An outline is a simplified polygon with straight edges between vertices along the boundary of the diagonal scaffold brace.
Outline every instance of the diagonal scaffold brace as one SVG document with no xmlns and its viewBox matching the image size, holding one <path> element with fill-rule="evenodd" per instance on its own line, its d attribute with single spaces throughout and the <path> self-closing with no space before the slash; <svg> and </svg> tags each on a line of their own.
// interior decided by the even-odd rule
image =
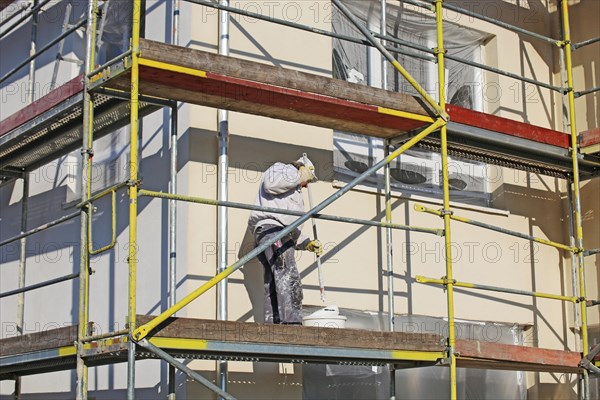
<svg viewBox="0 0 600 400">
<path fill-rule="evenodd" d="M 236 398 L 224 391 L 202 376 L 184 364 L 179 361 L 163 350 L 149 342 L 146 338 L 136 343 L 140 346 L 153 353 L 157 356 L 164 360 L 174 367 L 180 370 L 192 379 L 203 385 L 217 394 L 222 398 L 228 400 L 236 400 Z"/>
</svg>

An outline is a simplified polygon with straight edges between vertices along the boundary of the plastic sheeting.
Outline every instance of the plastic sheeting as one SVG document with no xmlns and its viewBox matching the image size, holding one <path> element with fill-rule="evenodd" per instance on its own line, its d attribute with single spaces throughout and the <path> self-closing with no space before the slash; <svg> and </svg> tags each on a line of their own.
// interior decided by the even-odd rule
<svg viewBox="0 0 600 400">
<path fill-rule="evenodd" d="M 390 394 L 390 374 L 388 366 L 303 365 L 303 399 L 388 399 Z M 458 368 L 458 397 L 462 399 L 527 399 L 527 387 L 524 373 L 519 371 L 505 371 Z M 400 369 L 395 371 L 396 399 L 445 399 L 449 397 L 448 386 L 448 368 L 428 367 Z M 490 322 L 456 321 L 456 338 L 522 345 L 524 341 L 523 326 Z M 426 316 L 406 315 L 396 315 L 395 320 L 395 331 L 447 335 L 447 324 L 446 319 Z M 346 309 L 340 309 L 340 314 L 347 317 L 346 328 L 384 331 L 388 329 L 387 314 Z M 305 312 L 309 313 L 314 310 L 305 306 Z"/>
<path fill-rule="evenodd" d="M 441 175 L 441 160 L 439 154 L 428 151 L 415 149 L 400 156 L 391 166 L 391 179 L 392 189 L 405 195 L 418 194 L 438 198 L 442 198 Z M 383 157 L 383 140 L 336 131 L 334 135 L 334 171 L 336 180 L 347 182 L 357 176 Z M 359 84 L 370 84 L 376 86 L 381 83 L 381 56 L 376 51 L 355 43 L 333 39 L 333 72 L 335 77 Z M 450 157 L 449 178 L 452 201 L 482 206 L 492 206 L 488 186 L 488 169 L 485 163 L 472 162 Z M 386 31 L 390 36 L 429 48 L 436 47 L 436 25 L 433 16 L 417 12 L 414 6 L 388 6 Z M 482 97 L 483 75 L 481 70 L 448 60 L 446 64 L 447 91 L 449 102 L 464 107 L 482 111 L 483 106 Z M 450 23 L 444 24 L 446 46 L 450 54 L 481 63 L 482 55 L 482 45 L 490 36 Z M 437 95 L 437 63 L 414 57 L 398 54 L 397 59 L 435 99 Z M 345 0 L 352 13 L 375 31 L 379 31 L 381 9 L 379 1 Z M 418 95 L 407 82 L 387 61 L 387 89 Z M 333 30 L 344 35 L 362 38 L 362 34 L 338 11 L 334 9 Z M 384 186 L 383 170 L 369 178 L 363 183 L 381 190 Z M 403 47 L 408 51 L 430 57 L 427 53 Z"/>
<path fill-rule="evenodd" d="M 395 38 L 431 49 L 437 48 L 436 24 L 433 13 L 424 12 L 417 7 L 401 3 L 400 7 L 389 4 L 386 9 L 387 35 Z M 446 59 L 447 97 L 449 103 L 483 112 L 483 73 L 480 69 Z M 369 75 L 375 76 L 379 74 L 381 56 L 376 53 L 378 59 L 374 60 L 366 46 L 337 39 L 334 39 L 334 73 L 338 78 L 359 83 L 367 83 Z M 475 62 L 482 62 L 482 44 L 492 36 L 449 22 L 444 22 L 444 42 L 448 54 Z M 397 60 L 433 97 L 437 96 L 438 74 L 436 62 L 397 53 Z M 352 13 L 373 31 L 380 31 L 381 6 L 379 1 L 344 0 L 344 4 L 348 6 Z M 418 95 L 416 90 L 386 61 L 388 74 L 387 89 Z M 334 7 L 333 22 L 333 31 L 362 39 L 362 34 L 338 11 Z M 433 59 L 433 54 L 391 43 L 387 44 Z"/>
</svg>

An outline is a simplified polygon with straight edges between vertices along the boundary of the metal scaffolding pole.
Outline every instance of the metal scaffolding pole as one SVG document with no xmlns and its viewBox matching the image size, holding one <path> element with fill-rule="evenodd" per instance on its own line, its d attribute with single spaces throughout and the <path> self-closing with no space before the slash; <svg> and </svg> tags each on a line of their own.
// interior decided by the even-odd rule
<svg viewBox="0 0 600 400">
<path fill-rule="evenodd" d="M 132 14 L 131 67 L 130 71 L 131 77 L 130 138 L 129 192 L 129 227 L 128 260 L 129 267 L 128 302 L 128 327 L 130 335 L 136 330 L 136 323 L 137 245 L 137 214 L 138 210 L 137 203 L 138 199 L 139 137 L 139 65 L 140 51 L 139 47 L 141 24 L 141 0 L 133 0 L 132 5 L 133 9 Z M 136 343 L 129 340 L 128 345 L 127 370 L 127 399 L 135 400 L 135 355 Z"/>
<path fill-rule="evenodd" d="M 229 114 L 227 110 L 219 108 L 217 125 L 218 133 L 218 200 L 224 201 L 228 201 L 229 135 Z M 216 272 L 218 274 L 222 272 L 227 268 L 228 242 L 228 207 L 218 207 L 217 226 L 217 242 L 218 256 Z M 219 10 L 219 25 L 218 33 L 219 37 L 218 50 L 219 55 L 229 56 L 229 34 L 230 16 L 228 11 L 224 10 Z M 225 278 L 217 286 L 217 320 L 228 320 L 228 282 Z M 219 386 L 223 392 L 227 392 L 228 380 L 228 364 L 226 360 L 217 360 L 217 381 Z M 229 6 L 229 0 L 220 0 L 220 4 L 224 6 Z"/>
<path fill-rule="evenodd" d="M 177 202 L 173 200 L 168 202 L 169 210 L 169 247 L 168 251 L 169 255 L 169 289 L 168 306 L 170 307 L 176 303 L 177 271 Z M 173 194 L 177 194 L 177 184 L 178 148 L 178 107 L 176 102 L 170 109 L 171 114 L 170 139 L 170 178 L 169 193 Z M 175 368 L 169 364 L 168 371 L 169 371 L 168 388 L 169 392 L 168 397 L 169 400 L 175 400 L 176 396 L 175 379 L 176 381 Z"/>
<path fill-rule="evenodd" d="M 394 284 L 393 253 L 392 229 L 388 226 L 385 230 L 386 240 L 387 284 L 388 310 L 388 325 L 391 332 L 395 332 L 395 317 L 394 294 Z M 392 202 L 391 191 L 390 168 L 390 164 L 387 164 L 384 169 L 385 191 L 385 218 L 386 224 L 392 224 Z M 395 399 L 395 369 L 393 364 L 389 364 L 390 372 L 390 400 Z M 390 150 L 390 141 L 386 139 L 384 146 L 384 157 L 388 157 Z"/>
<path fill-rule="evenodd" d="M 581 210 L 579 169 L 578 146 L 578 135 L 576 123 L 575 102 L 573 83 L 573 73 L 571 39 L 568 3 L 567 0 L 561 0 L 561 11 L 563 30 L 563 40 L 562 45 L 565 50 L 567 77 L 567 92 L 569 103 L 570 131 L 571 135 L 571 151 L 573 170 L 573 191 L 574 213 L 576 247 L 579 249 L 583 249 L 583 234 Z M 582 300 L 580 304 L 582 351 L 583 357 L 586 357 L 589 351 L 587 325 L 587 317 L 584 260 L 582 252 L 578 251 L 573 253 L 573 257 L 577 257 L 579 282 L 579 294 Z M 588 371 L 583 368 L 583 396 L 586 400 L 590 398 L 589 387 L 589 378 Z"/>
<path fill-rule="evenodd" d="M 81 208 L 80 229 L 80 256 L 79 297 L 78 340 L 77 363 L 77 388 L 76 392 L 77 400 L 88 400 L 88 370 L 83 357 L 83 345 L 82 338 L 88 336 L 87 328 L 89 319 L 89 276 L 90 278 L 88 243 L 89 206 Z M 84 75 L 84 87 L 82 135 L 82 164 L 81 195 L 82 203 L 91 197 L 91 189 L 93 133 L 93 101 L 89 90 L 89 78 Z M 89 72 L 95 67 L 95 55 L 96 32 L 98 5 L 96 0 L 88 0 L 86 38 L 85 71 Z"/>
<path fill-rule="evenodd" d="M 451 282 L 447 279 L 438 279 L 421 276 L 416 276 L 415 278 L 416 282 L 426 284 L 430 283 L 446 286 L 451 283 L 456 287 L 460 287 L 464 288 L 505 293 L 519 295 L 564 301 L 567 302 L 571 302 L 575 304 L 579 302 L 579 298 L 575 296 L 566 296 L 553 294 L 549 293 L 537 292 L 493 286 L 466 282 L 461 282 L 454 280 Z"/>
<path fill-rule="evenodd" d="M 409 73 L 379 41 L 374 36 L 352 13 L 340 0 L 332 0 L 333 3 L 346 17 L 365 37 L 372 45 L 378 49 L 381 53 L 396 69 L 431 107 L 433 108 L 439 117 L 446 121 L 448 120 L 448 114 Z"/>
<path fill-rule="evenodd" d="M 168 306 L 171 307 L 176 303 L 177 271 L 177 203 L 174 199 L 168 202 L 169 210 L 169 291 Z M 170 146 L 170 178 L 169 193 L 173 194 L 177 194 L 178 144 L 178 105 L 176 101 L 171 109 Z M 180 38 L 180 0 L 172 0 L 173 13 L 172 32 L 172 43 L 179 46 Z M 176 400 L 176 368 L 172 365 L 168 363 L 168 400 Z"/>
<path fill-rule="evenodd" d="M 27 227 L 27 220 L 29 196 L 29 173 L 24 173 L 22 180 L 23 187 L 22 192 L 21 217 L 21 226 L 20 251 L 18 275 L 18 288 L 21 290 L 25 288 L 26 279 L 26 264 L 27 254 L 26 249 L 27 241 L 26 237 Z M 23 335 L 24 329 L 24 310 L 25 306 L 24 301 L 24 292 L 20 292 L 17 299 L 17 332 L 19 335 Z M 15 381 L 14 394 L 15 399 L 20 399 L 21 395 L 21 377 L 16 377 Z"/>
<path fill-rule="evenodd" d="M 568 207 L 567 218 L 569 226 L 569 231 L 570 245 L 575 248 L 575 230 L 573 218 L 573 207 L 572 184 L 571 180 L 567 180 L 567 199 Z M 577 260 L 575 254 L 570 253 L 571 265 L 571 270 L 572 290 L 573 296 L 580 298 L 579 291 Z M 581 336 L 580 328 L 581 324 L 580 311 L 577 304 L 573 304 L 573 308 L 575 327 L 574 326 L 575 342 L 575 351 L 580 352 L 581 342 L 580 344 Z"/>
<path fill-rule="evenodd" d="M 440 133 L 441 143 L 441 149 L 443 189 L 443 210 L 442 214 L 444 222 L 445 240 L 445 252 L 446 278 L 449 282 L 446 286 L 448 315 L 448 360 L 450 371 L 449 393 L 451 400 L 457 399 L 457 379 L 455 345 L 454 295 L 453 272 L 452 249 L 450 222 L 450 216 L 452 212 L 450 208 L 449 174 L 448 151 L 447 126 L 443 126 Z M 435 0 L 435 9 L 437 33 L 437 47 L 435 50 L 438 61 L 438 77 L 439 107 L 444 111 L 446 106 L 445 79 L 445 54 L 443 30 L 443 11 L 442 6 L 443 0 Z"/>
<path fill-rule="evenodd" d="M 235 202 L 225 202 L 206 198 L 182 195 L 173 195 L 165 193 L 141 189 L 138 193 L 139 196 L 146 196 L 167 199 L 172 199 L 187 202 L 216 206 L 220 206 L 247 210 L 256 211 L 260 211 L 301 217 L 305 214 L 303 212 L 269 207 L 265 207 Z M 443 236 L 444 233 L 442 229 L 427 228 L 375 221 L 328 215 L 324 214 L 316 213 L 309 218 L 321 219 L 329 221 L 346 223 L 408 231 L 418 232 Z"/>
</svg>

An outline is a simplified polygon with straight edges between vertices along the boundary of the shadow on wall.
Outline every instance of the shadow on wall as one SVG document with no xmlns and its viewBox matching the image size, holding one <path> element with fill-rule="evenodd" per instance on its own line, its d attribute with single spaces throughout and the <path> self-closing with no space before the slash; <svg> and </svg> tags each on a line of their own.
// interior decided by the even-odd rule
<svg viewBox="0 0 600 400">
<path fill-rule="evenodd" d="M 230 168 L 245 171 L 257 172 L 250 177 L 257 183 L 263 172 L 276 162 L 288 163 L 297 159 L 306 151 L 314 165 L 320 181 L 325 181 L 329 182 L 333 180 L 333 170 L 332 151 L 291 144 L 285 144 L 286 132 L 281 132 L 281 142 L 278 142 L 239 135 L 230 132 L 229 143 L 230 147 L 229 154 L 229 162 Z M 189 161 L 216 165 L 218 161 L 217 147 L 218 143 L 215 131 L 200 129 L 189 129 L 189 154 L 187 158 L 181 160 L 182 164 Z M 210 172 L 214 177 L 214 181 L 216 185 L 216 170 Z M 254 192 L 251 201 L 254 201 Z"/>
<path fill-rule="evenodd" d="M 563 243 L 565 239 L 568 240 L 564 233 L 564 229 L 557 229 L 557 226 L 563 226 L 562 199 L 561 194 L 558 190 L 558 177 L 552 180 L 554 187 L 549 187 L 545 190 L 530 188 L 520 185 L 505 183 L 493 192 L 492 196 L 494 203 L 499 207 L 508 211 L 512 214 L 528 218 L 533 226 L 537 226 L 547 237 L 550 240 Z"/>
</svg>

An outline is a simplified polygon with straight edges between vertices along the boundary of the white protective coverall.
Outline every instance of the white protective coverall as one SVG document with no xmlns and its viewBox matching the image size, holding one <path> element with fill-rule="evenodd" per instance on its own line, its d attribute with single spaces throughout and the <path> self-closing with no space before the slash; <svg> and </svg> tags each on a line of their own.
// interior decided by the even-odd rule
<svg viewBox="0 0 600 400">
<path fill-rule="evenodd" d="M 301 312 L 303 296 L 300 277 L 295 260 L 295 250 L 304 250 L 310 239 L 301 234 L 302 225 L 269 247 L 257 257 L 264 266 L 265 308 L 265 323 L 301 324 L 302 320 Z M 300 175 L 298 169 L 292 164 L 275 163 L 265 172 L 261 181 L 255 204 L 260 206 L 304 212 L 304 203 L 300 183 Z M 253 233 L 255 242 L 257 246 L 271 238 L 299 217 L 295 216 L 259 211 L 253 211 L 250 215 L 248 222 L 248 229 Z"/>
</svg>

